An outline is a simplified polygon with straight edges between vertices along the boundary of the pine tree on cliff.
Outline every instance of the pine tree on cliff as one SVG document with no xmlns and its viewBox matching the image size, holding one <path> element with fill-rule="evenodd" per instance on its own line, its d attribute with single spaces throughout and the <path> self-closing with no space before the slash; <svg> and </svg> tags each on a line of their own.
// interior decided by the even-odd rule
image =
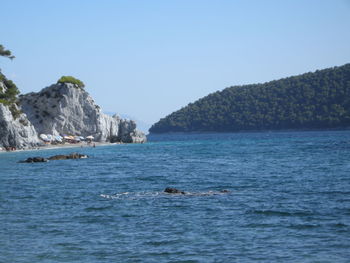
<svg viewBox="0 0 350 263">
<path fill-rule="evenodd" d="M 0 56 L 3 56 L 8 58 L 12 60 L 16 57 L 14 56 L 13 56 L 10 50 L 6 50 L 3 45 L 0 44 Z"/>
<path fill-rule="evenodd" d="M 21 112 L 18 108 L 16 104 L 17 100 L 17 95 L 20 93 L 16 85 L 10 80 L 5 77 L 6 76 L 1 73 L 1 67 L 0 70 L 0 81 L 6 86 L 5 90 L 0 89 L 0 104 L 3 104 L 9 106 L 9 108 L 14 118 L 15 119 L 20 116 Z M 6 57 L 12 60 L 16 57 L 12 55 L 12 54 L 10 50 L 6 50 L 3 45 L 0 44 L 0 56 Z"/>
</svg>

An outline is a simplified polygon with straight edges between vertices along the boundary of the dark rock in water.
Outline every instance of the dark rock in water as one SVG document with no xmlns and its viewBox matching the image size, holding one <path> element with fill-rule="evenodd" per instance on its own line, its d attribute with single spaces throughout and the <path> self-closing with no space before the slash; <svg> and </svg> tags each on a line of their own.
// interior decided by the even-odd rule
<svg viewBox="0 0 350 263">
<path fill-rule="evenodd" d="M 49 160 L 43 157 L 34 157 L 33 160 L 33 162 L 46 162 Z"/>
<path fill-rule="evenodd" d="M 41 157 L 31 157 L 27 158 L 27 159 L 23 161 L 19 161 L 22 163 L 27 163 L 42 162 L 47 162 L 48 160 L 48 159 Z"/>
<path fill-rule="evenodd" d="M 224 189 L 219 191 L 215 191 L 199 192 L 185 192 L 181 190 L 175 188 L 169 187 L 167 187 L 164 191 L 165 193 L 174 194 L 185 194 L 191 196 L 210 196 L 214 195 L 227 194 L 231 192 L 230 190 Z"/>
<path fill-rule="evenodd" d="M 49 160 L 58 160 L 75 159 L 81 159 L 88 158 L 88 155 L 75 153 L 72 153 L 68 155 L 58 155 L 52 156 L 46 159 L 47 158 L 41 157 L 32 157 L 25 159 L 27 160 L 21 161 L 19 162 L 21 163 L 25 163 L 42 162 L 46 162 Z"/>
<path fill-rule="evenodd" d="M 167 187 L 164 191 L 164 192 L 172 194 L 185 194 L 185 192 L 177 189 L 175 188 Z"/>
<path fill-rule="evenodd" d="M 61 160 L 68 159 L 67 156 L 68 155 L 56 155 L 51 157 L 47 158 L 50 160 Z"/>
<path fill-rule="evenodd" d="M 84 154 L 72 153 L 68 155 L 57 155 L 47 158 L 50 160 L 57 160 L 74 159 L 79 159 L 88 158 L 88 156 Z"/>
</svg>

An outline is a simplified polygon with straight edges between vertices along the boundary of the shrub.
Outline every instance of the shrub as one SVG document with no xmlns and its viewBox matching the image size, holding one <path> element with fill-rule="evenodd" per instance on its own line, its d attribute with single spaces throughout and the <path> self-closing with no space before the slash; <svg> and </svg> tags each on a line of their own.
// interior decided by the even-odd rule
<svg viewBox="0 0 350 263">
<path fill-rule="evenodd" d="M 9 106 L 9 110 L 10 110 L 14 119 L 17 119 L 22 113 L 22 111 L 18 109 L 14 103 Z"/>
<path fill-rule="evenodd" d="M 73 84 L 77 87 L 80 88 L 84 88 L 85 86 L 83 82 L 78 79 L 75 78 L 71 76 L 63 76 L 56 82 L 59 83 L 69 83 Z"/>
<path fill-rule="evenodd" d="M 19 121 L 22 125 L 27 126 L 29 125 L 28 121 L 25 119 L 20 119 Z"/>
<path fill-rule="evenodd" d="M 17 99 L 17 95 L 20 93 L 18 89 L 14 83 L 10 80 L 9 80 L 4 76 L 2 76 L 2 81 L 7 89 L 6 90 L 5 92 L 0 92 L 0 99 L 4 100 L 10 103 L 14 103 Z"/>
<path fill-rule="evenodd" d="M 12 104 L 11 103 L 4 99 L 1 99 L 0 97 L 0 104 L 8 105 Z"/>
</svg>

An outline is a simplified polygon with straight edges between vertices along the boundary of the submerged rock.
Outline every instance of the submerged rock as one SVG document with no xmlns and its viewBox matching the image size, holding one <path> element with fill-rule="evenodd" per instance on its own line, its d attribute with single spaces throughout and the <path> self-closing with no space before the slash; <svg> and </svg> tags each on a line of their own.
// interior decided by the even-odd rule
<svg viewBox="0 0 350 263">
<path fill-rule="evenodd" d="M 226 194 L 230 193 L 230 191 L 226 189 L 225 189 L 218 191 L 199 192 L 185 192 L 181 190 L 175 188 L 169 187 L 167 187 L 164 191 L 165 193 L 174 194 L 184 194 L 194 196 L 206 196 L 215 195 Z"/>
<path fill-rule="evenodd" d="M 43 157 L 31 157 L 27 158 L 27 159 L 23 161 L 19 161 L 22 163 L 27 163 L 42 162 L 48 162 L 48 159 L 47 159 Z"/>
<path fill-rule="evenodd" d="M 48 160 L 57 160 L 74 159 L 83 159 L 88 158 L 88 155 L 75 153 L 72 153 L 68 155 L 56 155 L 48 158 Z"/>
<path fill-rule="evenodd" d="M 185 192 L 177 189 L 175 188 L 167 187 L 164 191 L 164 192 L 172 194 L 185 194 Z"/>
<path fill-rule="evenodd" d="M 75 153 L 72 153 L 68 155 L 58 155 L 52 156 L 48 158 L 40 157 L 30 157 L 23 161 L 20 161 L 20 163 L 25 163 L 42 162 L 46 162 L 50 160 L 58 160 L 75 159 L 83 159 L 88 158 L 88 155 Z"/>
</svg>

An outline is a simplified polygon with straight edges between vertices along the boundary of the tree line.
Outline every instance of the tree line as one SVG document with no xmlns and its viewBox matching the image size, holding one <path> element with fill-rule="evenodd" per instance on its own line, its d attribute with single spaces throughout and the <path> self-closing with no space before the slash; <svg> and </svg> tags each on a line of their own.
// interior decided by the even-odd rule
<svg viewBox="0 0 350 263">
<path fill-rule="evenodd" d="M 200 99 L 163 118 L 152 126 L 149 131 L 153 133 L 180 132 L 230 132 L 248 130 L 271 130 L 294 129 L 314 129 L 344 127 L 350 127 L 350 63 L 339 67 L 335 67 L 273 81 L 261 84 L 234 86 L 218 91 Z"/>
</svg>

